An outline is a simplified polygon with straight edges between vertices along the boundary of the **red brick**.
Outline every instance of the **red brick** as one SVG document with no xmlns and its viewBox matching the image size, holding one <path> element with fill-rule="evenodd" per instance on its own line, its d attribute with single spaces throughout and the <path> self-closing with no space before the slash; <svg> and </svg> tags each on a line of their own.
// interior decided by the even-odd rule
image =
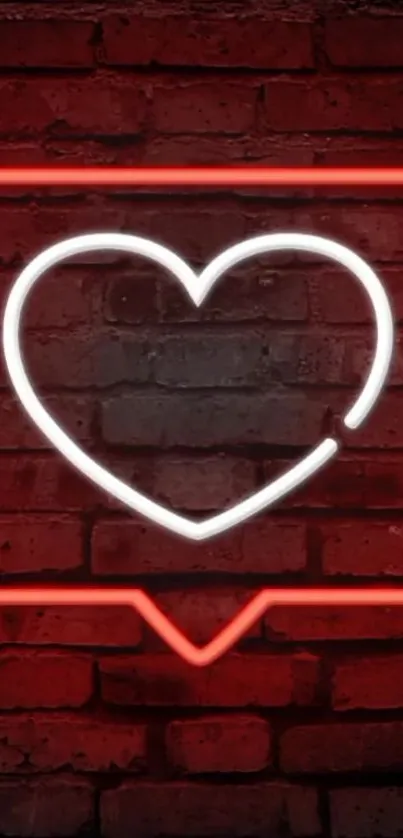
<svg viewBox="0 0 403 838">
<path fill-rule="evenodd" d="M 2 140 L 0 143 L 0 161 L 1 165 L 11 165 L 16 166 L 26 164 L 27 159 L 31 160 L 33 165 L 41 165 L 52 158 L 52 152 L 42 146 L 41 148 L 36 141 L 29 140 L 25 141 L 23 140 L 12 142 Z M 6 192 L 4 194 L 14 195 L 17 193 L 13 190 L 18 190 L 18 186 L 10 188 L 10 193 Z M 32 186 L 28 186 L 28 194 L 32 194 Z M 3 186 L 2 188 L 2 196 L 3 194 Z"/>
<path fill-rule="evenodd" d="M 345 443 L 347 447 L 364 450 L 369 449 L 377 449 L 380 453 L 389 451 L 400 450 L 402 446 L 401 415 L 403 404 L 400 390 L 383 394 L 379 403 L 377 404 L 363 427 L 348 435 Z M 376 493 L 371 496 L 376 500 Z"/>
<path fill-rule="evenodd" d="M 2 397 L 0 404 L 0 449 L 12 450 L 37 449 L 52 448 L 51 444 L 41 433 L 18 401 L 14 398 Z M 64 395 L 62 396 L 46 396 L 42 399 L 42 403 L 56 419 L 60 421 L 65 429 L 76 439 L 87 442 L 92 440 L 92 430 L 95 408 L 92 398 L 86 395 L 78 396 Z M 64 357 L 60 370 L 60 374 L 66 366 Z M 59 356 L 56 360 L 56 366 L 61 359 Z"/>
<path fill-rule="evenodd" d="M 48 163 L 60 160 L 61 154 L 67 163 L 78 165 L 104 165 L 116 163 L 121 160 L 132 163 L 139 158 L 139 149 L 128 140 L 127 144 L 123 141 L 122 148 L 116 149 L 111 145 L 103 143 L 101 138 L 93 137 L 63 138 L 51 136 L 44 150 L 43 160 Z M 78 187 L 55 187 L 54 193 L 49 186 L 41 190 L 40 194 L 58 194 L 60 189 L 70 189 L 70 193 Z M 18 145 L 14 146 L 18 155 L 17 159 L 21 160 L 23 140 L 19 140 Z M 0 143 L 0 161 L 2 152 Z M 27 147 L 30 141 L 26 141 Z M 7 144 L 3 142 L 3 146 Z"/>
<path fill-rule="evenodd" d="M 392 709 L 401 707 L 403 699 L 403 681 L 401 677 L 403 662 L 403 655 L 390 653 L 390 655 L 361 658 L 353 658 L 340 662 L 335 666 L 332 683 L 332 705 L 336 710 L 343 711 L 361 708 L 366 709 Z"/>
<path fill-rule="evenodd" d="M 38 603 L 38 607 L 2 607 L 0 611 L 0 642 L 45 645 L 56 644 L 74 646 L 85 646 L 121 648 L 128 647 L 134 648 L 142 641 L 142 623 L 138 614 L 134 609 L 109 606 L 105 607 L 88 606 L 82 605 L 74 607 L 67 606 L 63 607 L 55 606 L 41 607 Z"/>
<path fill-rule="evenodd" d="M 355 131 L 362 133 L 374 131 L 391 132 L 403 128 L 403 117 L 399 104 L 401 80 L 395 77 L 387 79 L 377 76 L 363 78 L 352 76 L 347 76 L 336 79 L 319 79 L 315 81 L 274 79 L 266 84 L 265 112 L 267 128 L 277 131 L 338 131 L 342 130 Z"/>
<path fill-rule="evenodd" d="M 92 693 L 92 661 L 84 656 L 69 654 L 45 653 L 37 654 L 31 651 L 17 653 L 4 653 L 0 655 L 0 707 L 5 709 L 24 708 L 35 708 L 80 707 L 90 700 Z"/>
<path fill-rule="evenodd" d="M 257 89 L 250 84 L 243 85 L 225 81 L 211 81 L 183 84 L 179 83 L 174 86 L 154 86 L 153 102 L 154 127 L 156 131 L 170 134 L 191 133 L 218 133 L 228 135 L 247 132 L 254 127 Z"/>
<path fill-rule="evenodd" d="M 317 795 L 313 788 L 288 785 L 284 783 L 261 783 L 253 785 L 203 785 L 182 783 L 162 784 L 124 783 L 118 788 L 101 793 L 101 811 L 102 831 L 106 838 L 129 838 L 134 835 L 150 838 L 165 831 L 182 838 L 195 838 L 201 834 L 210 838 L 218 835 L 222 838 L 240 838 L 247 834 L 252 834 L 258 838 L 266 838 L 267 834 L 274 834 L 284 828 L 297 838 L 306 838 L 319 833 L 320 829 L 317 810 Z"/>
<path fill-rule="evenodd" d="M 306 565 L 306 528 L 302 522 L 293 522 L 289 520 L 279 520 L 276 524 L 272 519 L 270 513 L 267 519 L 260 516 L 244 524 L 242 530 L 242 537 L 244 560 L 249 563 L 250 573 L 254 568 L 257 572 L 270 575 L 279 573 L 283 574 L 289 572 L 295 573 L 304 570 Z"/>
<path fill-rule="evenodd" d="M 309 480 L 306 485 L 298 488 L 283 501 L 283 509 L 339 509 L 346 510 L 369 509 L 392 510 L 401 508 L 403 499 L 402 461 L 398 453 L 391 455 L 377 453 L 375 457 L 371 451 L 372 461 L 362 454 L 342 454 Z M 268 479 L 283 473 L 296 461 L 273 460 L 265 462 L 265 473 Z M 355 430 L 354 439 L 361 433 Z"/>
<path fill-rule="evenodd" d="M 330 795 L 330 806 L 332 829 L 332 835 L 336 838 L 394 838 L 403 818 L 403 789 L 389 785 L 382 788 L 367 787 L 331 790 Z"/>
<path fill-rule="evenodd" d="M 104 312 L 105 318 L 108 322 L 130 324 L 150 323 L 156 319 L 158 313 L 157 304 L 157 288 L 154 276 L 150 273 L 143 276 L 132 271 L 116 269 L 115 276 L 109 283 L 107 288 Z"/>
<path fill-rule="evenodd" d="M 176 455 L 162 457 L 157 454 L 149 453 L 147 458 L 139 458 L 136 463 L 129 455 L 122 461 L 116 461 L 109 455 L 107 461 L 111 471 L 147 493 L 163 504 L 195 511 L 209 511 L 222 508 L 243 498 L 254 490 L 256 483 L 256 467 L 254 462 L 222 455 L 194 458 Z"/>
<path fill-rule="evenodd" d="M 2 43 L 1 66 L 13 68 L 25 67 L 40 68 L 88 68 L 94 64 L 93 55 L 92 40 L 94 33 L 94 24 L 89 21 L 65 19 L 25 20 L 0 20 L 0 39 Z"/>
<path fill-rule="evenodd" d="M 343 17 L 342 19 L 330 20 L 326 22 L 324 42 L 327 55 L 332 64 L 336 66 L 349 68 L 358 67 L 380 68 L 403 67 L 402 43 L 403 39 L 403 20 L 395 16 L 388 18 L 360 16 L 356 18 Z"/>
<path fill-rule="evenodd" d="M 159 341 L 156 348 L 155 368 L 155 382 L 168 387 L 263 387 L 266 383 L 305 384 L 354 384 L 363 377 L 373 355 L 372 341 L 364 337 L 353 335 L 340 336 L 321 329 L 310 335 L 299 332 L 283 332 L 271 331 L 268 336 L 258 332 L 245 330 L 241 333 L 235 332 L 219 334 L 178 332 Z M 402 373 L 398 370 L 398 378 L 392 376 L 392 383 L 401 383 Z"/>
<path fill-rule="evenodd" d="M 250 601 L 257 591 L 251 590 L 249 586 L 240 590 L 218 589 L 173 591 L 155 594 L 153 598 L 165 614 L 196 644 L 203 644 L 208 642 L 231 621 L 246 603 Z M 259 620 L 243 635 L 243 639 L 259 638 L 262 634 Z M 165 651 L 166 647 L 162 640 L 157 638 L 152 631 L 152 635 L 147 645 L 147 651 L 151 648 Z"/>
<path fill-rule="evenodd" d="M 349 372 L 346 368 L 346 356 L 352 352 L 351 344 L 353 340 L 348 336 L 341 337 L 324 331 L 309 335 L 291 332 L 286 334 L 282 333 L 271 333 L 268 342 L 269 357 L 266 366 L 268 381 L 279 382 L 286 384 L 313 384 L 317 385 L 328 384 L 349 384 Z M 350 378 L 354 380 L 354 375 L 351 371 Z"/>
<path fill-rule="evenodd" d="M 225 17 L 204 16 L 200 19 L 183 15 L 166 15 L 161 17 L 115 15 L 104 19 L 103 24 L 106 63 L 117 66 L 124 65 L 164 65 L 210 67 L 233 67 L 287 69 L 305 69 L 314 67 L 310 24 L 293 21 L 269 20 L 259 16 Z"/>
<path fill-rule="evenodd" d="M 164 458 L 155 464 L 152 485 L 152 494 L 158 500 L 180 509 L 199 510 L 212 510 L 221 509 L 239 500 L 253 491 L 256 484 L 256 468 L 253 461 L 238 459 L 229 456 L 213 457 L 214 456 L 195 460 L 180 458 Z"/>
<path fill-rule="evenodd" d="M 319 137 L 315 143 L 322 164 L 346 166 L 350 165 L 379 166 L 401 166 L 403 158 L 403 150 L 400 144 L 394 136 L 371 137 L 365 134 L 361 136 L 336 135 L 324 137 L 322 143 Z M 384 187 L 380 186 L 376 193 L 377 197 L 393 193 L 393 187 L 389 186 Z M 357 186 L 350 187 L 339 185 L 351 195 L 352 191 L 357 198 Z M 374 196 L 373 188 L 363 188 L 363 194 L 367 194 L 371 201 Z"/>
<path fill-rule="evenodd" d="M 97 719 L 74 715 L 51 715 L 36 714 L 28 716 L 0 716 L 0 761 L 1 773 L 33 771 L 50 772 L 62 769 L 77 771 L 100 771 L 104 772 L 116 769 L 132 772 L 140 771 L 144 766 L 146 751 L 146 731 L 145 726 L 125 723 L 119 720 Z"/>
<path fill-rule="evenodd" d="M 264 770 L 270 762 L 270 732 L 267 722 L 262 719 L 251 716 L 212 716 L 197 720 L 170 722 L 167 730 L 166 741 L 169 759 L 174 768 L 189 774 L 211 773 L 252 772 Z"/>
<path fill-rule="evenodd" d="M 365 521 L 352 520 L 335 524 L 327 523 L 321 527 L 323 540 L 322 553 L 322 562 L 324 573 L 331 575 L 346 575 L 378 577 L 383 576 L 403 576 L 402 555 L 403 528 L 399 526 L 399 521 L 391 520 L 383 520 L 375 521 L 366 519 Z"/>
<path fill-rule="evenodd" d="M 290 209 L 285 205 L 277 207 L 275 211 L 262 210 L 262 201 L 260 206 L 250 202 L 245 220 L 246 231 L 244 235 L 251 236 L 271 232 L 273 228 L 300 231 L 332 238 L 353 249 L 370 263 L 401 263 L 403 255 L 403 247 L 400 233 L 402 222 L 402 209 L 400 204 L 393 204 L 393 212 L 387 205 L 373 201 L 358 203 L 346 202 L 297 204 Z M 277 257 L 283 267 L 295 267 L 299 263 L 305 272 L 309 263 L 316 272 L 320 265 L 334 267 L 333 263 L 307 253 L 285 254 L 279 251 Z M 305 101 L 301 91 L 298 95 L 301 102 Z M 357 285 L 357 281 L 351 276 L 352 285 Z M 382 276 L 383 264 L 378 270 Z M 272 254 L 272 261 L 276 255 Z"/>
<path fill-rule="evenodd" d="M 26 329 L 44 329 L 53 327 L 64 328 L 71 330 L 75 326 L 91 323 L 96 305 L 99 286 L 99 280 L 89 268 L 72 269 L 67 267 L 61 267 L 46 274 L 43 278 L 31 291 L 26 306 L 24 321 Z M 16 278 L 16 271 L 5 275 L 0 293 L 2 298 L 4 288 L 4 300 Z"/>
<path fill-rule="evenodd" d="M 402 471 L 402 462 L 397 458 L 376 457 L 370 461 L 366 461 L 364 466 L 365 488 L 363 499 L 363 508 L 386 509 L 391 509 L 400 508 L 403 494 Z"/>
<path fill-rule="evenodd" d="M 403 725 L 399 722 L 370 723 L 326 724 L 292 727 L 281 736 L 280 747 L 280 761 L 282 770 L 291 774 L 348 772 L 353 771 L 368 772 L 401 770 L 403 763 Z"/>
<path fill-rule="evenodd" d="M 349 350 L 346 354 L 345 364 L 347 377 L 350 382 L 358 384 L 369 370 L 374 355 L 375 343 L 375 336 L 362 335 L 354 338 L 349 345 Z M 392 386 L 398 386 L 403 384 L 403 359 L 402 342 L 400 336 L 397 336 L 394 343 L 394 350 L 391 367 L 388 376 L 388 383 Z"/>
<path fill-rule="evenodd" d="M 345 509 L 356 509 L 365 503 L 367 496 L 365 478 L 366 463 L 359 459 L 348 459 L 339 456 L 322 470 L 312 477 L 308 483 L 298 488 L 283 500 L 283 508 L 297 509 L 302 508 L 324 509 L 328 508 Z M 266 479 L 272 479 L 284 473 L 296 463 L 292 460 L 288 461 L 273 459 L 264 463 Z M 378 489 L 368 494 L 369 499 L 378 497 L 381 486 Z"/>
<path fill-rule="evenodd" d="M 144 164 L 163 165 L 217 165 L 235 163 L 244 164 L 246 160 L 253 160 L 263 165 L 313 165 L 314 153 L 308 137 L 290 136 L 285 144 L 278 136 L 267 134 L 262 136 L 252 135 L 226 136 L 224 141 L 220 135 L 195 135 L 159 135 L 149 138 L 146 147 L 141 148 L 141 159 Z M 119 154 L 119 162 L 133 162 L 135 151 L 128 149 L 122 149 Z M 284 194 L 284 188 L 278 187 L 271 194 L 280 192 Z M 288 194 L 294 194 L 295 190 L 287 188 Z"/>
<path fill-rule="evenodd" d="M 266 336 L 249 331 L 218 334 L 193 334 L 177 332 L 161 339 L 157 344 L 155 363 L 155 380 L 157 384 L 170 387 L 252 387 L 261 385 L 265 379 L 266 369 L 265 357 L 267 350 Z"/>
<path fill-rule="evenodd" d="M 94 826 L 95 812 L 94 790 L 90 782 L 71 777 L 60 776 L 56 778 L 43 778 L 24 781 L 20 778 L 0 781 L 0 830 L 3 835 L 25 838 L 68 838 Z"/>
<path fill-rule="evenodd" d="M 133 520 L 101 520 L 95 524 L 92 539 L 92 570 L 94 574 L 109 575 L 140 575 L 196 573 L 214 569 L 225 572 L 247 572 L 248 564 L 244 562 L 241 550 L 241 539 L 239 530 L 218 537 L 202 544 L 184 541 L 176 541 L 164 530 L 157 531 L 150 525 Z"/>
<path fill-rule="evenodd" d="M 174 446 L 199 447 L 245 445 L 255 444 L 301 446 L 314 444 L 319 439 L 325 407 L 303 394 L 278 395 L 220 394 L 140 394 L 134 397 L 130 395 L 105 399 L 102 405 L 102 433 L 104 441 L 109 444 L 130 446 L 143 445 L 161 448 Z"/>
<path fill-rule="evenodd" d="M 287 641 L 320 641 L 371 640 L 377 639 L 388 640 L 399 638 L 403 638 L 403 615 L 401 607 L 393 607 L 387 608 L 380 606 L 369 607 L 345 606 L 325 606 L 276 607 L 267 611 L 264 620 L 267 638 L 270 644 L 274 641 L 282 642 Z"/>
<path fill-rule="evenodd" d="M 195 543 L 183 541 L 174 541 L 170 535 L 162 530 L 158 532 L 153 527 L 130 520 L 101 520 L 94 526 L 92 542 L 92 568 L 94 573 L 105 575 L 149 575 L 164 573 L 174 574 L 208 572 L 239 574 L 263 573 L 276 574 L 301 571 L 305 565 L 305 529 L 303 524 L 291 522 L 267 520 L 259 518 L 245 524 L 242 528 L 203 543 Z"/>
<path fill-rule="evenodd" d="M 120 79 L 117 83 L 106 81 L 100 76 L 83 80 L 71 79 L 33 79 L 3 80 L 0 86 L 0 134 L 9 136 L 14 133 L 22 133 L 25 137 L 48 129 L 54 136 L 65 137 L 89 133 L 93 135 L 120 134 L 136 134 L 141 130 L 145 112 L 145 97 L 140 87 L 132 80 L 128 81 Z"/>
<path fill-rule="evenodd" d="M 107 191 L 111 199 L 102 198 L 72 203 L 60 202 L 52 206 L 45 203 L 33 203 L 29 212 L 25 206 L 0 208 L 0 257 L 6 263 L 13 263 L 17 257 L 32 258 L 32 252 L 66 237 L 84 232 L 99 232 L 101 223 L 103 229 L 121 230 L 155 239 L 173 249 L 177 249 L 190 263 L 202 265 L 224 247 L 240 240 L 244 236 L 246 219 L 242 208 L 220 198 L 216 199 L 212 208 L 211 201 L 199 199 L 194 195 L 172 194 L 168 212 L 166 200 L 152 196 L 150 190 L 142 190 L 142 197 L 147 192 L 147 202 L 139 201 L 138 193 L 133 198 L 127 188 L 113 189 L 114 200 Z M 119 275 L 121 270 L 129 275 L 129 267 L 122 265 L 122 253 L 108 253 L 100 250 L 92 253 L 84 253 L 74 258 L 74 271 L 87 277 L 86 286 L 99 290 L 101 277 L 107 279 Z M 150 262 L 144 259 L 136 276 L 150 274 Z M 65 158 L 71 144 L 53 141 Z M 82 155 L 81 165 L 88 165 L 94 162 L 90 154 L 88 158 Z M 71 162 L 76 162 L 74 156 L 70 156 Z"/>
<path fill-rule="evenodd" d="M 169 654 L 116 658 L 103 658 L 100 662 L 101 682 L 103 698 L 108 704 L 126 706 L 134 705 L 165 706 L 241 707 L 245 705 L 268 707 L 295 705 L 309 705 L 314 702 L 317 678 L 317 659 L 312 655 L 303 653 L 295 656 L 274 656 L 261 654 L 241 655 L 234 654 L 223 657 L 217 663 L 205 668 L 190 667 L 177 657 Z"/>
<path fill-rule="evenodd" d="M 316 303 L 320 319 L 330 324 L 373 324 L 373 314 L 369 300 L 360 286 L 340 271 L 326 270 L 315 285 L 315 291 Z M 392 302 L 395 320 L 401 321 L 403 314 L 403 293 L 400 268 L 382 266 L 378 274 Z"/>
<path fill-rule="evenodd" d="M 125 227 L 125 215 L 118 207 L 111 208 L 105 207 L 100 210 L 99 204 L 84 204 L 80 202 L 73 206 L 50 206 L 32 203 L 30 208 L 21 205 L 16 208 L 0 206 L 0 256 L 2 263 L 9 265 L 19 264 L 21 259 L 27 260 L 32 259 L 34 253 L 69 236 L 99 231 L 100 218 L 105 229 L 117 229 Z M 115 254 L 98 253 L 86 254 L 74 259 L 76 265 L 87 265 L 90 258 L 98 264 L 98 275 L 101 265 L 104 270 L 109 258 L 116 259 Z M 48 288 L 53 274 L 42 278 L 41 284 Z M 38 297 L 40 291 L 33 290 L 33 299 Z M 63 306 L 63 299 L 58 304 Z M 16 271 L 12 276 L 16 279 Z M 27 311 L 30 307 L 27 302 Z"/>
<path fill-rule="evenodd" d="M 0 569 L 1 573 L 13 574 L 38 572 L 51 570 L 60 572 L 72 570 L 81 567 L 83 563 L 83 531 L 81 522 L 66 515 L 52 516 L 41 516 L 17 514 L 1 514 L 0 519 Z"/>
<path fill-rule="evenodd" d="M 0 505 L 6 509 L 15 509 L 19 512 L 27 510 L 38 511 L 76 511 L 96 504 L 97 490 L 74 470 L 54 458 L 38 457 L 32 455 L 9 458 L 0 458 Z"/>
<path fill-rule="evenodd" d="M 150 375 L 150 348 L 143 338 L 120 338 L 115 335 L 105 334 L 97 338 L 70 335 L 66 337 L 40 336 L 31 337 L 27 342 L 27 365 L 32 378 L 37 385 L 60 388 L 61 384 L 66 387 L 84 388 L 93 386 L 98 387 L 106 387 L 122 382 L 145 383 Z"/>
<path fill-rule="evenodd" d="M 64 461 L 61 456 L 32 454 L 12 457 L 0 457 L 0 504 L 3 509 L 21 511 L 56 511 L 65 512 L 114 510 L 122 512 L 121 504 L 99 489 Z M 131 484 L 142 485 L 149 472 L 149 464 L 129 458 L 125 460 L 108 458 L 108 466 L 112 472 Z"/>
</svg>

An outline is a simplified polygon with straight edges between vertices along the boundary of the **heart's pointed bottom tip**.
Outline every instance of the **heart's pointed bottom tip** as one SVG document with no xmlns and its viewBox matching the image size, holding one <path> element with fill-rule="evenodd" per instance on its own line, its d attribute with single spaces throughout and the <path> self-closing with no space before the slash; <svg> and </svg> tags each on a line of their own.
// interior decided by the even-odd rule
<svg viewBox="0 0 403 838">
<path fill-rule="evenodd" d="M 331 437 L 327 437 L 318 444 L 298 462 L 287 471 L 259 490 L 255 491 L 247 498 L 237 503 L 225 511 L 199 522 L 178 515 L 152 502 L 152 509 L 144 512 L 147 517 L 162 528 L 167 529 L 176 535 L 194 542 L 201 542 L 224 534 L 268 509 L 284 497 L 304 483 L 314 474 L 325 466 L 327 462 L 335 456 L 339 449 L 339 443 Z"/>
</svg>

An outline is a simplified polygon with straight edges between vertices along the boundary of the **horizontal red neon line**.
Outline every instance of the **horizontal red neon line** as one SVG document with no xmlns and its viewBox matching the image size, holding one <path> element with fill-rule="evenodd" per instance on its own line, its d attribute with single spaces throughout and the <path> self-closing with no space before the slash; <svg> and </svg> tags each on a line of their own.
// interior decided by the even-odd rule
<svg viewBox="0 0 403 838">
<path fill-rule="evenodd" d="M 305 167 L 301 168 L 249 167 L 104 167 L 0 167 L 0 186 L 24 185 L 39 186 L 182 186 L 260 186 L 280 185 L 289 186 L 334 186 L 339 185 L 362 186 L 392 186 L 403 185 L 403 168 L 317 168 Z"/>
<path fill-rule="evenodd" d="M 386 588 L 328 589 L 306 589 L 298 588 L 264 589 L 259 593 L 207 644 L 201 648 L 194 645 L 163 613 L 148 595 L 139 589 L 119 588 L 90 588 L 69 586 L 57 587 L 21 587 L 0 587 L 0 606 L 77 606 L 81 605 L 100 606 L 128 606 L 138 611 L 141 616 L 180 657 L 190 664 L 201 667 L 212 663 L 228 651 L 269 608 L 277 605 L 288 606 L 403 606 L 403 589 Z"/>
</svg>

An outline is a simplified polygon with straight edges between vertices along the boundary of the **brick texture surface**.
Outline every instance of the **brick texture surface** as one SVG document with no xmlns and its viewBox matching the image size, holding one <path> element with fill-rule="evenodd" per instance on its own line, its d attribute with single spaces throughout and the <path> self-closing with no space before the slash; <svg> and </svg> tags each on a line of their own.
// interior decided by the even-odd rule
<svg viewBox="0 0 403 838">
<path fill-rule="evenodd" d="M 176 657 L 131 608 L 38 604 L 0 607 L 0 835 L 9 838 L 302 838 L 397 838 L 403 823 L 403 619 L 401 609 L 382 606 L 271 608 L 251 626 L 233 650 L 208 668 L 193 668 Z M 0 584 L 134 585 L 149 592 L 161 609 L 195 644 L 206 645 L 263 586 L 401 585 L 403 581 L 403 341 L 403 194 L 401 188 L 244 188 L 220 189 L 38 188 L 23 186 L 0 189 L 0 310 L 20 269 L 33 255 L 64 237 L 101 230 L 137 233 L 177 249 L 197 271 L 224 248 L 243 238 L 277 230 L 295 230 L 332 237 L 353 248 L 375 266 L 390 295 L 397 331 L 393 366 L 386 391 L 364 427 L 345 436 L 339 458 L 267 513 L 206 543 L 187 543 L 135 516 L 77 474 L 31 424 L 11 389 L 4 361 L 0 359 Z M 102 465 L 168 507 L 194 518 L 220 511 L 282 473 L 323 436 L 336 434 L 368 371 L 375 340 L 372 312 L 364 293 L 339 266 L 303 253 L 274 253 L 232 268 L 198 310 L 160 267 L 123 253 L 82 255 L 50 271 L 32 291 L 24 315 L 23 344 L 27 367 L 47 409 Z M 158 0 L 95 2 L 91 0 L 0 2 L 0 165 L 147 165 L 402 166 L 403 8 L 398 0 Z"/>
</svg>

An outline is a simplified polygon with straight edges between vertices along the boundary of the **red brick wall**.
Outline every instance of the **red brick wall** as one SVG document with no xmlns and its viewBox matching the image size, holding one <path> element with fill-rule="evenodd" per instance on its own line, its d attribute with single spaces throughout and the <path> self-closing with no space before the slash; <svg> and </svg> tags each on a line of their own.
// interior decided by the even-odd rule
<svg viewBox="0 0 403 838">
<path fill-rule="evenodd" d="M 280 608 L 268 612 L 233 651 L 209 669 L 194 669 L 175 658 L 131 610 L 39 607 L 1 609 L 0 620 L 0 835 L 51 838 L 91 835 L 109 838 L 266 838 L 270 835 L 300 838 L 396 838 L 403 822 L 403 615 L 397 608 Z M 288 165 L 403 165 L 403 24 L 398 2 L 206 2 L 93 3 L 55 2 L 2 2 L 0 13 L 0 163 L 141 164 L 237 163 Z M 27 363 L 52 410 L 101 460 L 160 500 L 190 515 L 219 510 L 285 467 L 332 427 L 359 389 L 374 340 L 367 304 L 350 280 L 329 264 L 278 255 L 237 272 L 215 292 L 202 312 L 195 314 L 175 287 L 144 262 L 101 261 L 58 268 L 33 293 L 26 319 Z M 4 581 L 117 582 L 144 586 L 195 642 L 206 643 L 250 595 L 264 584 L 402 583 L 403 571 L 403 440 L 402 365 L 398 349 L 389 388 L 365 428 L 350 436 L 339 460 L 276 509 L 216 540 L 194 546 L 129 515 L 68 468 L 49 448 L 14 401 L 3 368 L 0 381 L 0 568 Z M 21 265 L 43 247 L 73 233 L 107 228 L 148 234 L 176 248 L 197 266 L 231 242 L 264 230 L 295 229 L 333 235 L 375 263 L 390 293 L 397 321 L 403 317 L 403 202 L 399 190 L 301 190 L 155 193 L 145 190 L 20 190 L 0 194 L 1 293 L 4 298 Z"/>
</svg>

